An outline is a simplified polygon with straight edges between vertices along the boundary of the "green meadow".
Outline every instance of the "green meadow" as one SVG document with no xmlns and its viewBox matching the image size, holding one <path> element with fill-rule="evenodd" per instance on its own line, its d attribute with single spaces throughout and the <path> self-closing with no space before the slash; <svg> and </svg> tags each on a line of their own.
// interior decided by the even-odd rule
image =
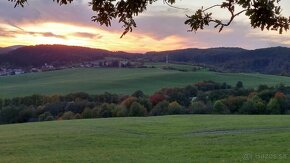
<svg viewBox="0 0 290 163">
<path fill-rule="evenodd" d="M 258 116 L 236 115 L 184 115 L 178 116 L 149 117 L 96 119 L 64 121 L 58 121 L 34 123 L 3 125 L 0 126 L 0 162 L 22 163 L 25 162 L 37 163 L 42 162 L 103 162 L 290 162 L 290 116 L 276 115 Z"/>
<path fill-rule="evenodd" d="M 179 87 L 205 80 L 212 80 L 218 82 L 226 82 L 233 85 L 238 81 L 243 81 L 245 87 L 256 87 L 261 84 L 274 85 L 282 83 L 290 86 L 290 78 L 288 77 L 258 74 L 234 73 L 220 73 L 204 70 L 183 72 L 174 70 L 165 70 L 158 68 L 144 68 L 132 69 L 126 68 L 122 69 L 114 68 L 97 68 L 69 69 L 50 72 L 34 73 L 15 76 L 0 77 L 0 98 L 9 97 L 24 96 L 34 94 L 64 94 L 83 91 L 92 94 L 97 94 L 107 92 L 125 94 L 130 94 L 137 90 L 141 90 L 148 94 L 150 94 L 164 87 Z"/>
</svg>

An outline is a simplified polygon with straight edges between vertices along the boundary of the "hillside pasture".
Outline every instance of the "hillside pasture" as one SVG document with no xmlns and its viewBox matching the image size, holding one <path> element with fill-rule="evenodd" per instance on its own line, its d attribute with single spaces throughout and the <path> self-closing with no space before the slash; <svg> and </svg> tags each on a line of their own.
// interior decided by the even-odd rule
<svg viewBox="0 0 290 163">
<path fill-rule="evenodd" d="M 290 162 L 289 140 L 290 134 L 290 116 L 275 115 L 267 116 L 216 115 L 189 115 L 187 116 L 176 116 L 125 118 L 93 119 L 45 122 L 7 125 L 0 125 L 0 162 L 11 162 L 15 163 L 30 162 L 98 162 Z"/>
<path fill-rule="evenodd" d="M 206 80 L 212 80 L 218 82 L 227 82 L 228 84 L 235 85 L 239 81 L 243 81 L 245 87 L 256 87 L 261 84 L 274 85 L 282 83 L 290 86 L 290 78 L 288 77 L 258 74 L 234 73 L 220 73 L 204 70 L 183 72 L 172 70 L 164 70 L 160 68 L 121 68 L 123 69 L 115 68 L 83 68 L 81 69 L 69 69 L 49 72 L 33 73 L 14 76 L 0 77 L 0 98 L 7 98 L 19 96 L 25 96 L 35 94 L 45 94 L 49 95 L 56 94 L 64 94 L 83 91 L 92 94 L 98 94 L 106 92 L 124 94 L 130 94 L 137 90 L 143 90 L 146 94 L 150 94 L 160 89 L 166 87 L 181 87 L 201 81 Z"/>
</svg>

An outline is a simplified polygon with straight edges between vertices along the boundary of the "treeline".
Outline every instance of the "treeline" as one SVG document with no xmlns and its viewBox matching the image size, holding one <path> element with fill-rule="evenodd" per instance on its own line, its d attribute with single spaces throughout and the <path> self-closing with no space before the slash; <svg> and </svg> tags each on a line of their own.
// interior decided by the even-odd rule
<svg viewBox="0 0 290 163">
<path fill-rule="evenodd" d="M 57 45 L 36 45 L 34 46 L 26 46 L 18 48 L 14 50 L 9 51 L 0 55 L 0 65 L 2 64 L 6 65 L 7 64 L 13 67 L 20 67 L 24 68 L 35 67 L 40 67 L 46 64 L 50 65 L 59 66 L 69 65 L 74 64 L 93 61 L 105 59 L 103 58 L 108 57 L 114 56 L 119 58 L 130 59 L 136 58 L 136 56 L 130 53 L 122 52 L 116 52 L 99 49 L 75 46 Z"/>
<path fill-rule="evenodd" d="M 238 82 L 234 87 L 224 83 L 218 83 L 211 81 L 204 81 L 181 88 L 164 88 L 149 96 L 144 94 L 141 90 L 135 92 L 131 95 L 122 95 L 107 93 L 99 95 L 90 95 L 86 93 L 74 93 L 66 95 L 55 95 L 51 96 L 37 95 L 7 99 L 0 99 L 0 124 L 17 123 L 42 121 L 59 120 L 117 117 L 171 115 L 180 114 L 288 114 L 290 109 L 290 103 L 289 99 L 290 91 L 290 87 L 282 85 L 271 87 L 265 85 L 261 85 L 256 89 L 245 89 L 242 82 Z"/>
<path fill-rule="evenodd" d="M 199 49 L 185 49 L 168 51 L 160 52 L 152 52 L 146 53 L 145 58 L 149 60 L 156 61 L 160 61 L 165 62 L 166 56 L 168 56 L 170 62 L 182 62 L 191 63 L 195 65 L 202 65 L 210 68 L 216 71 L 229 72 L 257 72 L 267 74 L 271 74 L 289 76 L 290 72 L 290 62 L 288 62 L 290 59 L 290 48 L 278 47 L 269 48 L 252 50 L 247 50 L 239 48 L 221 48 Z"/>
</svg>

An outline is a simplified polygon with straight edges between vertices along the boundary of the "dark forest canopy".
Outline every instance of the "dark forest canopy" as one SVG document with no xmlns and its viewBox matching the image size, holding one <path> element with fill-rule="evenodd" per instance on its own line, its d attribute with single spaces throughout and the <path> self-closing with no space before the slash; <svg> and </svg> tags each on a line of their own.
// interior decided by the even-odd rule
<svg viewBox="0 0 290 163">
<path fill-rule="evenodd" d="M 184 23 L 190 27 L 189 31 L 193 31 L 195 32 L 200 29 L 202 30 L 206 26 L 213 25 L 216 29 L 217 27 L 221 33 L 224 27 L 229 26 L 236 17 L 242 14 L 244 14 L 250 19 L 250 23 L 253 28 L 257 28 L 277 31 L 281 34 L 289 29 L 290 21 L 289 16 L 282 15 L 282 8 L 279 4 L 281 0 L 221 0 L 220 4 L 214 4 L 207 8 L 202 7 L 196 11 L 191 15 L 186 15 L 187 19 Z M 101 25 L 111 26 L 111 20 L 117 20 L 123 24 L 124 32 L 122 36 L 129 32 L 132 32 L 133 28 L 138 26 L 137 25 L 134 18 L 145 11 L 148 6 L 159 0 L 92 0 L 89 3 L 95 13 L 95 15 L 91 17 L 92 21 L 99 23 Z M 216 19 L 213 12 L 210 11 L 214 8 L 220 8 L 228 11 L 228 20 L 224 20 Z M 182 10 L 187 10 L 183 8 L 180 8 L 173 6 L 178 2 L 175 0 L 162 0 L 168 6 Z M 15 3 L 15 7 L 19 6 L 24 7 L 28 0 L 7 0 L 14 3 Z M 73 2 L 73 0 L 53 0 L 61 5 L 65 5 Z"/>
</svg>

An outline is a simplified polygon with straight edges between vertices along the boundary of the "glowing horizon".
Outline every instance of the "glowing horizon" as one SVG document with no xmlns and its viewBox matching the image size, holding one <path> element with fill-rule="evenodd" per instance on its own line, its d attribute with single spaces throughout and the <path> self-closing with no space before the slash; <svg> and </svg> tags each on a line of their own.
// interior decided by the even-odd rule
<svg viewBox="0 0 290 163">
<path fill-rule="evenodd" d="M 7 30 L 13 31 L 11 38 L 7 41 L 5 37 L 0 37 L 1 46 L 26 45 L 55 44 L 67 45 L 80 46 L 103 49 L 114 51 L 141 52 L 151 51 L 153 50 L 160 51 L 180 48 L 184 44 L 184 40 L 180 37 L 172 35 L 167 37 L 160 40 L 154 38 L 149 35 L 144 34 L 132 33 L 125 36 L 125 38 L 120 39 L 120 32 L 109 32 L 98 28 L 88 27 L 84 27 L 65 23 L 47 22 L 42 23 L 32 24 L 23 24 L 20 29 L 10 26 L 0 25 L 3 28 Z M 114 40 L 112 43 L 110 40 Z M 168 45 L 165 48 L 164 45 Z M 109 45 L 108 42 L 111 42 Z"/>
</svg>

